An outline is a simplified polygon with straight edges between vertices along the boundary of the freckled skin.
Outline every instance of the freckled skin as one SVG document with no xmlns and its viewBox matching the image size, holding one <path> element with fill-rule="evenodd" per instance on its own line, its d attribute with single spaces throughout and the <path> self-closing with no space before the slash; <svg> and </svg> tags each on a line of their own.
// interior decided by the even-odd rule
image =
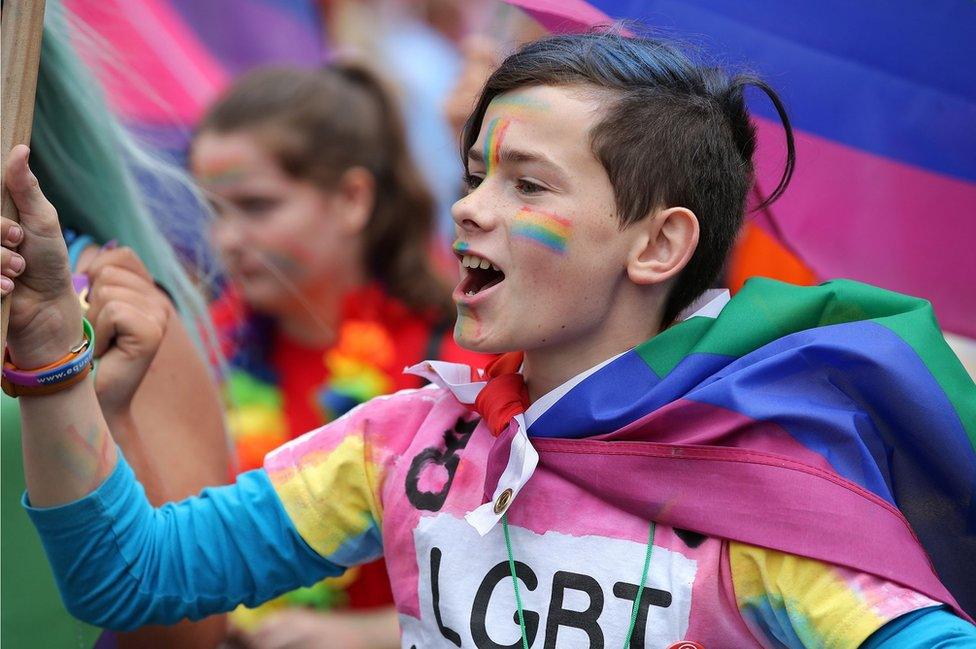
<svg viewBox="0 0 976 649">
<path fill-rule="evenodd" d="M 503 159 L 488 172 L 484 163 L 471 161 L 469 172 L 480 179 L 480 184 L 454 206 L 453 214 L 458 227 L 458 239 L 499 265 L 506 278 L 477 308 L 479 331 L 459 325 L 458 341 L 467 348 L 488 352 L 547 349 L 554 353 L 574 354 L 576 350 L 605 344 L 622 330 L 633 329 L 632 317 L 621 306 L 632 301 L 632 285 L 626 274 L 627 254 L 633 246 L 633 232 L 619 229 L 613 190 L 604 168 L 592 153 L 588 137 L 582 137 L 600 116 L 599 101 L 572 88 L 532 87 L 504 95 L 524 104 L 546 105 L 559 119 L 539 110 L 510 113 L 512 101 L 490 104 L 474 149 L 484 151 L 487 126 L 497 119 L 509 119 L 501 147 L 540 153 L 558 165 L 558 174 L 535 163 L 512 163 Z M 573 235 L 562 255 L 512 233 L 520 210 L 527 208 L 561 216 L 571 224 Z M 520 190 L 520 179 L 544 186 L 544 191 L 529 193 Z"/>
</svg>

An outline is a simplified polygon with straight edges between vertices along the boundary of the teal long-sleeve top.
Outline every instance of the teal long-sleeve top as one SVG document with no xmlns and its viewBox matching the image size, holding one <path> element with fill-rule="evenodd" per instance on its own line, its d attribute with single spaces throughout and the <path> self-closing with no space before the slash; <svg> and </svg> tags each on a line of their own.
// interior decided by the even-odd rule
<svg viewBox="0 0 976 649">
<path fill-rule="evenodd" d="M 204 489 L 199 496 L 153 508 L 120 451 L 118 464 L 108 479 L 95 492 L 71 504 L 50 508 L 32 508 L 25 494 L 25 506 L 39 533 L 67 609 L 78 618 L 95 625 L 116 630 L 131 630 L 147 624 L 172 624 L 184 618 L 194 620 L 234 609 L 240 602 L 252 607 L 288 591 L 340 574 L 345 569 L 322 558 L 300 538 L 263 469 L 241 474 L 233 485 Z"/>
</svg>

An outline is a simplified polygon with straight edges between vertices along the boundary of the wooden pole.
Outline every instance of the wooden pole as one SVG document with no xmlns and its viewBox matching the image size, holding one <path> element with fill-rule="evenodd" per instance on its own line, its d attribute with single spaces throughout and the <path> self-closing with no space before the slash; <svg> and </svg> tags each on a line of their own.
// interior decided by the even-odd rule
<svg viewBox="0 0 976 649">
<path fill-rule="evenodd" d="M 0 157 L 0 168 L 5 169 L 7 158 L 12 148 L 18 144 L 29 144 L 33 119 L 34 104 L 42 37 L 45 0 L 5 0 L 0 11 L 0 64 L 2 75 L 2 105 L 0 109 Z M 19 215 L 6 187 L 2 170 L 0 170 L 0 212 L 4 217 L 19 221 Z M 0 312 L 0 350 L 4 350 L 10 307 L 9 300 L 4 300 Z"/>
</svg>

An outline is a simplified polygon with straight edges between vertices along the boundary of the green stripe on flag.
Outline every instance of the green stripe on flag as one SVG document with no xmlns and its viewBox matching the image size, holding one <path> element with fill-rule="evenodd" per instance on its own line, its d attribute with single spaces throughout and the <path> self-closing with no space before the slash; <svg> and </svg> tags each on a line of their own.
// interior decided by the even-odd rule
<svg viewBox="0 0 976 649">
<path fill-rule="evenodd" d="M 723 355 L 738 358 L 789 334 L 830 325 L 870 320 L 891 330 L 916 352 L 953 405 L 972 443 L 976 446 L 976 387 L 955 355 L 945 342 L 928 301 L 900 294 L 849 280 L 836 280 L 812 287 L 797 286 L 763 278 L 754 278 L 726 305 L 718 318 L 695 317 L 673 326 L 636 348 L 637 353 L 659 377 L 665 376 L 686 356 L 696 353 Z"/>
</svg>

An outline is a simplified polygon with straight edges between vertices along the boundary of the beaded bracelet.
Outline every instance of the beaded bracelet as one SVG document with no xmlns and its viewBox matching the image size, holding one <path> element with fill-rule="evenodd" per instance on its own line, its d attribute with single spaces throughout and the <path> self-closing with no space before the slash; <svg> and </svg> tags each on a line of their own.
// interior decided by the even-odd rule
<svg viewBox="0 0 976 649">
<path fill-rule="evenodd" d="M 46 366 L 30 370 L 19 369 L 5 356 L 0 384 L 4 393 L 14 397 L 50 394 L 63 390 L 83 380 L 93 370 L 93 355 L 95 338 L 93 327 L 87 319 L 83 318 L 84 339 L 63 358 Z"/>
</svg>

